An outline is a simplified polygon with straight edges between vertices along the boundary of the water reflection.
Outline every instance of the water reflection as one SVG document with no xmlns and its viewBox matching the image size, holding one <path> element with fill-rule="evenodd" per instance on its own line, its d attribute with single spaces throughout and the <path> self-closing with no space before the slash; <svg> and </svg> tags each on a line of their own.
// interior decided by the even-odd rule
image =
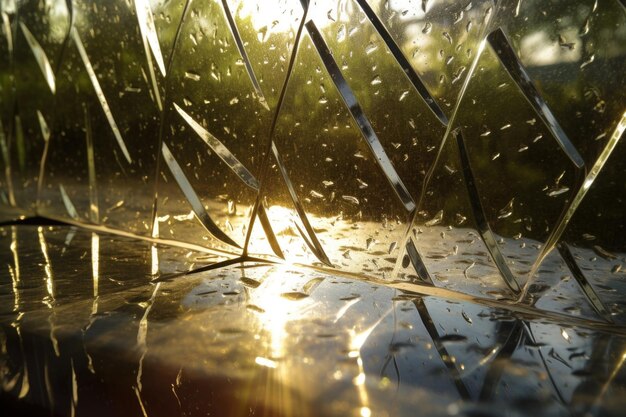
<svg viewBox="0 0 626 417">
<path fill-rule="evenodd" d="M 200 253 L 76 229 L 70 244 L 66 245 L 68 227 L 16 227 L 0 229 L 0 263 L 11 266 L 0 273 L 0 373 L 3 403 L 10 407 L 23 404 L 65 415 L 164 415 L 204 412 L 222 415 L 246 415 L 250 412 L 282 415 L 388 415 L 448 415 L 490 415 L 497 410 L 513 415 L 531 412 L 538 415 L 621 415 L 626 339 L 621 329 L 582 321 L 573 322 L 565 316 L 537 318 L 508 309 L 506 304 L 488 305 L 475 301 L 410 294 L 381 284 L 282 265 L 262 263 L 238 263 L 216 270 L 179 277 L 179 272 L 220 260 Z M 153 249 L 159 252 L 160 281 L 153 283 Z M 14 270 L 20 265 L 21 279 L 16 282 Z M 47 287 L 53 285 L 53 300 Z"/>
</svg>

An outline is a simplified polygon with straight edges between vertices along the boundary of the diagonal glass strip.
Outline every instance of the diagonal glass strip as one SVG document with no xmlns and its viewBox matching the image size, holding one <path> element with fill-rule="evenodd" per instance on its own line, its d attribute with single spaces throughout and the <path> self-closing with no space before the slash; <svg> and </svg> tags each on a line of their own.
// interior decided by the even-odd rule
<svg viewBox="0 0 626 417">
<path fill-rule="evenodd" d="M 432 278 L 429 274 L 427 269 L 414 243 L 412 238 L 409 238 L 406 247 L 406 251 L 410 261 L 413 267 L 417 273 L 419 278 L 427 284 L 434 285 Z"/>
<path fill-rule="evenodd" d="M 239 245 L 223 232 L 213 221 L 206 210 L 200 199 L 192 187 L 184 172 L 165 143 L 162 143 L 162 152 L 163 158 L 186 198 L 193 210 L 196 216 L 200 222 L 209 233 L 218 239 L 232 246 L 239 247 Z"/>
<path fill-rule="evenodd" d="M 262 202 L 260 202 L 259 207 L 257 212 L 259 220 L 267 238 L 271 248 L 274 252 L 279 258 L 284 259 L 284 255 L 276 237 L 272 228 L 271 223 Z"/>
<path fill-rule="evenodd" d="M 268 158 L 272 152 L 272 147 L 274 143 L 274 136 L 277 123 L 284 101 L 288 86 L 293 70 L 295 64 L 306 17 L 308 13 L 308 0 L 301 0 L 303 11 L 302 18 L 297 30 L 287 70 L 276 106 L 273 115 L 267 145 L 266 158 Z M 261 184 L 253 210 L 251 217 L 251 221 L 245 241 L 244 251 L 247 251 L 250 240 L 254 222 L 257 216 L 257 214 L 265 229 L 264 223 L 266 220 L 269 227 L 266 231 L 267 238 L 276 240 L 264 207 L 262 199 L 264 195 L 263 186 L 269 166 L 266 159 L 262 165 L 260 177 Z M 277 241 L 273 242 L 269 242 L 277 247 L 272 247 L 275 253 L 282 258 L 282 251 Z M 308 247 L 312 247 L 305 237 Z M 268 230 L 272 236 L 268 235 Z"/>
<path fill-rule="evenodd" d="M 114 119 L 110 108 L 88 56 L 78 32 L 73 26 L 71 30 L 71 35 L 78 50 L 96 94 L 118 144 L 121 150 L 129 164 L 133 162 L 118 127 Z"/>
<path fill-rule="evenodd" d="M 306 17 L 308 12 L 308 0 L 301 0 L 301 4 L 303 9 L 303 15 L 296 34 L 286 74 L 274 112 L 270 126 L 269 139 L 267 143 L 267 150 L 265 154 L 267 159 L 273 153 L 274 139 L 274 135 L 277 123 L 283 104 L 290 78 L 295 64 Z M 244 253 L 246 253 L 248 248 L 255 219 L 258 216 L 274 251 L 281 259 L 283 254 L 279 244 L 274 234 L 262 200 L 264 195 L 263 186 L 270 165 L 266 159 L 262 165 L 260 177 L 261 184 L 253 210 L 244 246 Z M 309 248 L 314 248 L 302 233 L 301 234 Z M 285 182 L 289 182 L 286 172 L 280 171 L 286 179 Z M 296 206 L 300 202 L 293 199 L 293 194 L 292 200 Z M 304 219 L 303 222 L 308 222 L 308 219 Z M 264 225 L 267 221 L 267 227 Z M 275 155 L 278 154 L 276 150 Z"/>
<path fill-rule="evenodd" d="M 20 26 L 23 33 L 32 52 L 52 93 L 55 94 L 56 91 L 55 76 L 47 56 L 45 52 L 37 40 L 24 23 L 20 22 Z"/>
<path fill-rule="evenodd" d="M 142 41 L 144 48 L 144 54 L 146 58 L 152 91 L 153 97 L 156 103 L 158 110 L 161 112 L 163 108 L 162 101 L 160 95 L 159 89 L 157 83 L 156 75 L 149 48 L 149 45 L 145 37 L 142 37 Z"/>
<path fill-rule="evenodd" d="M 153 96 L 159 111 L 162 111 L 163 107 L 157 82 L 156 75 L 152 59 L 152 55 L 156 59 L 162 74 L 165 76 L 165 66 L 156 34 L 152 12 L 149 5 L 143 0 L 136 0 L 135 4 L 137 16 L 141 34 L 142 42 L 148 68 Z"/>
<path fill-rule="evenodd" d="M 154 18 L 149 2 L 146 0 L 135 0 L 135 9 L 137 14 L 137 18 L 141 34 L 144 39 L 147 39 L 148 43 L 162 75 L 166 77 L 166 69 L 155 27 Z"/>
<path fill-rule="evenodd" d="M 13 38 L 9 17 L 7 13 L 3 11 L 4 12 L 1 12 L 2 17 L 3 31 L 7 39 L 7 45 L 9 56 L 12 56 L 13 50 Z"/>
<path fill-rule="evenodd" d="M 473 214 L 476 221 L 478 230 L 482 239 L 508 287 L 516 294 L 520 292 L 520 286 L 506 263 L 505 259 L 500 250 L 495 237 L 488 224 L 476 185 L 470 163 L 468 154 L 460 128 L 452 132 L 456 139 L 459 151 L 463 174 Z"/>
<path fill-rule="evenodd" d="M 429 335 L 438 353 L 448 370 L 460 396 L 464 400 L 469 400 L 471 397 L 468 389 L 463 381 L 460 373 L 456 366 L 456 365 L 440 337 L 438 333 L 437 328 L 434 323 L 423 298 L 419 298 L 414 301 L 414 305 L 415 305 L 421 320 Z"/>
<path fill-rule="evenodd" d="M 45 166 L 49 151 L 51 133 L 46 121 L 42 113 L 38 110 L 36 111 L 42 135 L 45 143 L 43 153 L 41 157 L 40 162 L 39 173 L 37 181 L 37 204 L 39 204 L 42 197 L 45 168 Z"/>
<path fill-rule="evenodd" d="M 84 109 L 85 127 L 88 170 L 89 186 L 90 219 L 94 223 L 99 223 L 99 207 L 97 187 L 97 181 L 95 163 L 95 157 L 93 135 L 91 124 L 91 119 L 88 107 L 85 104 Z"/>
<path fill-rule="evenodd" d="M 511 358 L 522 341 L 524 336 L 523 327 L 518 320 L 512 322 L 502 321 L 497 331 L 500 348 L 488 367 L 479 396 L 479 401 L 483 402 L 487 402 L 493 399 L 498 387 L 498 384 L 502 377 L 506 368 L 505 365 Z"/>
<path fill-rule="evenodd" d="M 64 205 L 68 213 L 72 219 L 76 220 L 80 219 L 77 211 L 74 205 L 62 184 L 61 185 L 60 183 L 59 188 Z"/>
<path fill-rule="evenodd" d="M 259 190 L 259 184 L 257 180 L 237 158 L 221 142 L 198 123 L 194 119 L 175 103 L 173 103 L 176 110 L 189 125 L 198 135 L 231 169 L 248 186 L 255 190 Z"/>
<path fill-rule="evenodd" d="M 613 323 L 608 310 L 604 305 L 592 286 L 586 278 L 576 261 L 568 246 L 565 242 L 560 242 L 557 246 L 559 252 L 588 300 L 590 304 L 597 313 L 609 323 Z"/>
<path fill-rule="evenodd" d="M 445 127 L 448 123 L 448 119 L 441 108 L 436 102 L 403 53 L 383 23 L 369 5 L 366 0 L 356 0 L 367 17 L 378 32 L 396 60 L 403 70 L 408 79 L 433 113 Z"/>
<path fill-rule="evenodd" d="M 600 155 L 585 178 L 581 186 L 563 214 L 546 243 L 544 245 L 540 254 L 532 267 L 530 277 L 525 286 L 523 294 L 524 296 L 529 286 L 534 280 L 534 274 L 545 258 L 558 242 L 582 201 L 605 165 L 626 130 L 626 112 L 624 112 L 608 142 Z"/>
<path fill-rule="evenodd" d="M 548 242 L 544 247 L 547 250 L 559 240 L 562 234 L 574 215 L 575 212 L 605 165 L 626 130 L 626 113 L 625 111 L 602 152 L 585 178 L 582 185 L 570 203 L 566 211 L 558 225 L 554 230 Z"/>
<path fill-rule="evenodd" d="M 270 110 L 265 97 L 261 89 L 260 85 L 252 67 L 250 60 L 247 54 L 241 37 L 235 21 L 228 5 L 227 0 L 222 0 L 223 10 L 236 45 L 244 63 L 246 70 L 261 104 L 268 110 Z"/>
<path fill-rule="evenodd" d="M 527 100 L 551 132 L 554 137 L 571 162 L 579 169 L 584 168 L 585 162 L 562 128 L 535 86 L 528 73 L 517 57 L 510 43 L 500 27 L 490 33 L 487 37 L 489 43 L 509 75 L 516 84 Z"/>
<path fill-rule="evenodd" d="M 314 230 L 309 221 L 305 211 L 298 197 L 294 187 L 290 179 L 283 161 L 274 142 L 272 142 L 271 145 L 277 164 L 292 200 L 297 213 L 307 233 L 306 234 L 302 232 L 297 224 L 296 225 L 300 233 L 309 247 L 322 263 L 332 267 L 332 263 L 330 261 L 316 235 Z M 308 233 L 310 240 L 305 237 Z"/>
<path fill-rule="evenodd" d="M 378 164 L 387 178 L 406 210 L 410 212 L 414 210 L 416 206 L 413 199 L 395 170 L 383 147 L 375 133 L 369 121 L 363 112 L 353 93 L 336 63 L 321 34 L 311 19 L 305 25 L 313 43 L 322 60 L 336 87 L 366 141 L 375 157 Z"/>
<path fill-rule="evenodd" d="M 540 347 L 537 351 L 538 351 L 539 355 L 555 393 L 561 404 L 567 404 L 561 392 L 557 383 L 548 366 L 544 355 Z M 524 330 L 524 335 L 530 342 L 534 346 L 538 345 L 531 328 L 529 323 L 525 322 L 522 322 L 522 326 Z"/>
</svg>

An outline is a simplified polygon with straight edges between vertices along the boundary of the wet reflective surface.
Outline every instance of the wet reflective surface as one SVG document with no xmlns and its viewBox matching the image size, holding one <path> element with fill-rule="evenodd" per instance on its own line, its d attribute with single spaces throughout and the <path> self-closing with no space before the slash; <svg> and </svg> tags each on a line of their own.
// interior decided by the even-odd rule
<svg viewBox="0 0 626 417">
<path fill-rule="evenodd" d="M 0 229 L 1 264 L 5 266 L 0 273 L 0 373 L 3 404 L 23 410 L 50 410 L 57 415 L 278 415 L 353 416 L 374 415 L 621 415 L 626 379 L 623 363 L 626 356 L 626 334 L 622 328 L 554 315 L 543 318 L 518 307 L 450 297 L 450 292 L 430 295 L 287 265 L 250 262 L 180 276 L 181 272 L 201 269 L 227 260 L 218 256 L 66 227 L 13 226 Z"/>
<path fill-rule="evenodd" d="M 0 208 L 3 345 L 3 401 L 68 414 L 277 414 L 346 415 L 453 414 L 490 415 L 506 407 L 508 414 L 617 414 L 621 405 L 622 335 L 626 319 L 626 212 L 624 208 L 626 160 L 626 7 L 623 0 L 473 0 L 352 0 L 328 1 L 168 0 L 0 0 Z"/>
</svg>

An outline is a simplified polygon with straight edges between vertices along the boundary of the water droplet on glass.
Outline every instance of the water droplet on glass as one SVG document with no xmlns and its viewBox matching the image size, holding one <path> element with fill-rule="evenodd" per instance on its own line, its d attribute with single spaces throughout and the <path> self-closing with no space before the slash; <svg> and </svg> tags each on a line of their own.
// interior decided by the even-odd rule
<svg viewBox="0 0 626 417">
<path fill-rule="evenodd" d="M 374 42 L 370 42 L 366 45 L 365 50 L 366 54 L 370 54 L 374 52 L 378 47 Z"/>
<path fill-rule="evenodd" d="M 437 225 L 441 223 L 443 219 L 443 214 L 444 214 L 443 210 L 440 210 L 433 218 L 425 223 L 426 224 L 424 225 L 429 227 Z"/>
<path fill-rule="evenodd" d="M 346 38 L 346 30 L 345 25 L 342 24 L 338 30 L 336 40 L 337 38 L 337 42 L 343 42 Z"/>
<path fill-rule="evenodd" d="M 199 81 L 200 79 L 200 75 L 194 72 L 190 71 L 186 71 L 184 75 L 185 75 L 185 78 L 195 81 Z"/>
<path fill-rule="evenodd" d="M 227 207 L 229 216 L 230 215 L 235 215 L 237 211 L 236 203 L 232 200 L 228 200 Z"/>
<path fill-rule="evenodd" d="M 359 205 L 360 203 L 359 201 L 356 197 L 348 195 L 344 195 L 343 194 L 342 199 L 351 203 L 355 205 Z"/>
<path fill-rule="evenodd" d="M 498 215 L 498 219 L 502 219 L 510 217 L 513 213 L 513 209 L 514 199 L 513 197 L 506 206 L 500 210 Z"/>
<path fill-rule="evenodd" d="M 301 292 L 288 292 L 280 294 L 282 295 L 280 296 L 289 300 L 296 301 L 309 297 L 309 295 Z"/>
<path fill-rule="evenodd" d="M 547 195 L 550 197 L 555 197 L 565 193 L 569 191 L 570 189 L 569 187 L 562 185 L 556 185 L 548 189 Z"/>
</svg>

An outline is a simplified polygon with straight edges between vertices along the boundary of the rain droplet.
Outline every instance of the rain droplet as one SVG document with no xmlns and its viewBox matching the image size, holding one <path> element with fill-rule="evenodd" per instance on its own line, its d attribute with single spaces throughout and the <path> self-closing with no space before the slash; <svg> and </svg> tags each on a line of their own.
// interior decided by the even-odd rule
<svg viewBox="0 0 626 417">
<path fill-rule="evenodd" d="M 378 47 L 374 42 L 370 42 L 366 45 L 365 50 L 366 54 L 370 54 L 374 52 Z"/>
<path fill-rule="evenodd" d="M 514 199 L 513 197 L 506 206 L 500 210 L 498 215 L 498 219 L 502 219 L 510 217 L 513 213 L 513 209 Z"/>
<path fill-rule="evenodd" d="M 469 317 L 463 310 L 461 314 L 465 321 L 469 323 L 470 324 L 472 324 L 473 323 L 470 317 Z"/>
<path fill-rule="evenodd" d="M 309 297 L 309 295 L 301 292 L 288 292 L 280 294 L 282 295 L 280 296 L 289 300 L 296 301 Z"/>
<path fill-rule="evenodd" d="M 195 81 L 199 81 L 200 79 L 200 75 L 194 72 L 190 71 L 186 71 L 184 75 L 185 75 L 185 78 Z"/>
<path fill-rule="evenodd" d="M 324 198 L 324 195 L 314 190 L 311 190 L 310 193 L 311 197 L 318 198 L 316 199 L 320 199 Z"/>
<path fill-rule="evenodd" d="M 569 335 L 565 329 L 561 329 L 561 334 L 564 339 L 568 342 L 572 341 Z"/>
<path fill-rule="evenodd" d="M 437 225 L 441 223 L 443 219 L 443 214 L 444 214 L 443 210 L 440 210 L 433 218 L 425 223 L 426 224 L 424 225 L 429 227 Z"/>
<path fill-rule="evenodd" d="M 359 205 L 360 203 L 358 199 L 356 197 L 348 195 L 344 195 L 343 194 L 342 199 L 356 205 Z"/>
<path fill-rule="evenodd" d="M 337 38 L 336 36 L 337 42 L 343 42 L 346 38 L 346 30 L 345 25 L 342 24 L 339 29 L 337 33 Z"/>
<path fill-rule="evenodd" d="M 557 185 L 548 189 L 547 195 L 550 197 L 555 197 L 565 193 L 569 191 L 570 189 L 569 187 L 562 185 Z"/>
<path fill-rule="evenodd" d="M 235 215 L 237 211 L 236 203 L 232 200 L 228 200 L 227 206 L 229 215 Z"/>
</svg>

